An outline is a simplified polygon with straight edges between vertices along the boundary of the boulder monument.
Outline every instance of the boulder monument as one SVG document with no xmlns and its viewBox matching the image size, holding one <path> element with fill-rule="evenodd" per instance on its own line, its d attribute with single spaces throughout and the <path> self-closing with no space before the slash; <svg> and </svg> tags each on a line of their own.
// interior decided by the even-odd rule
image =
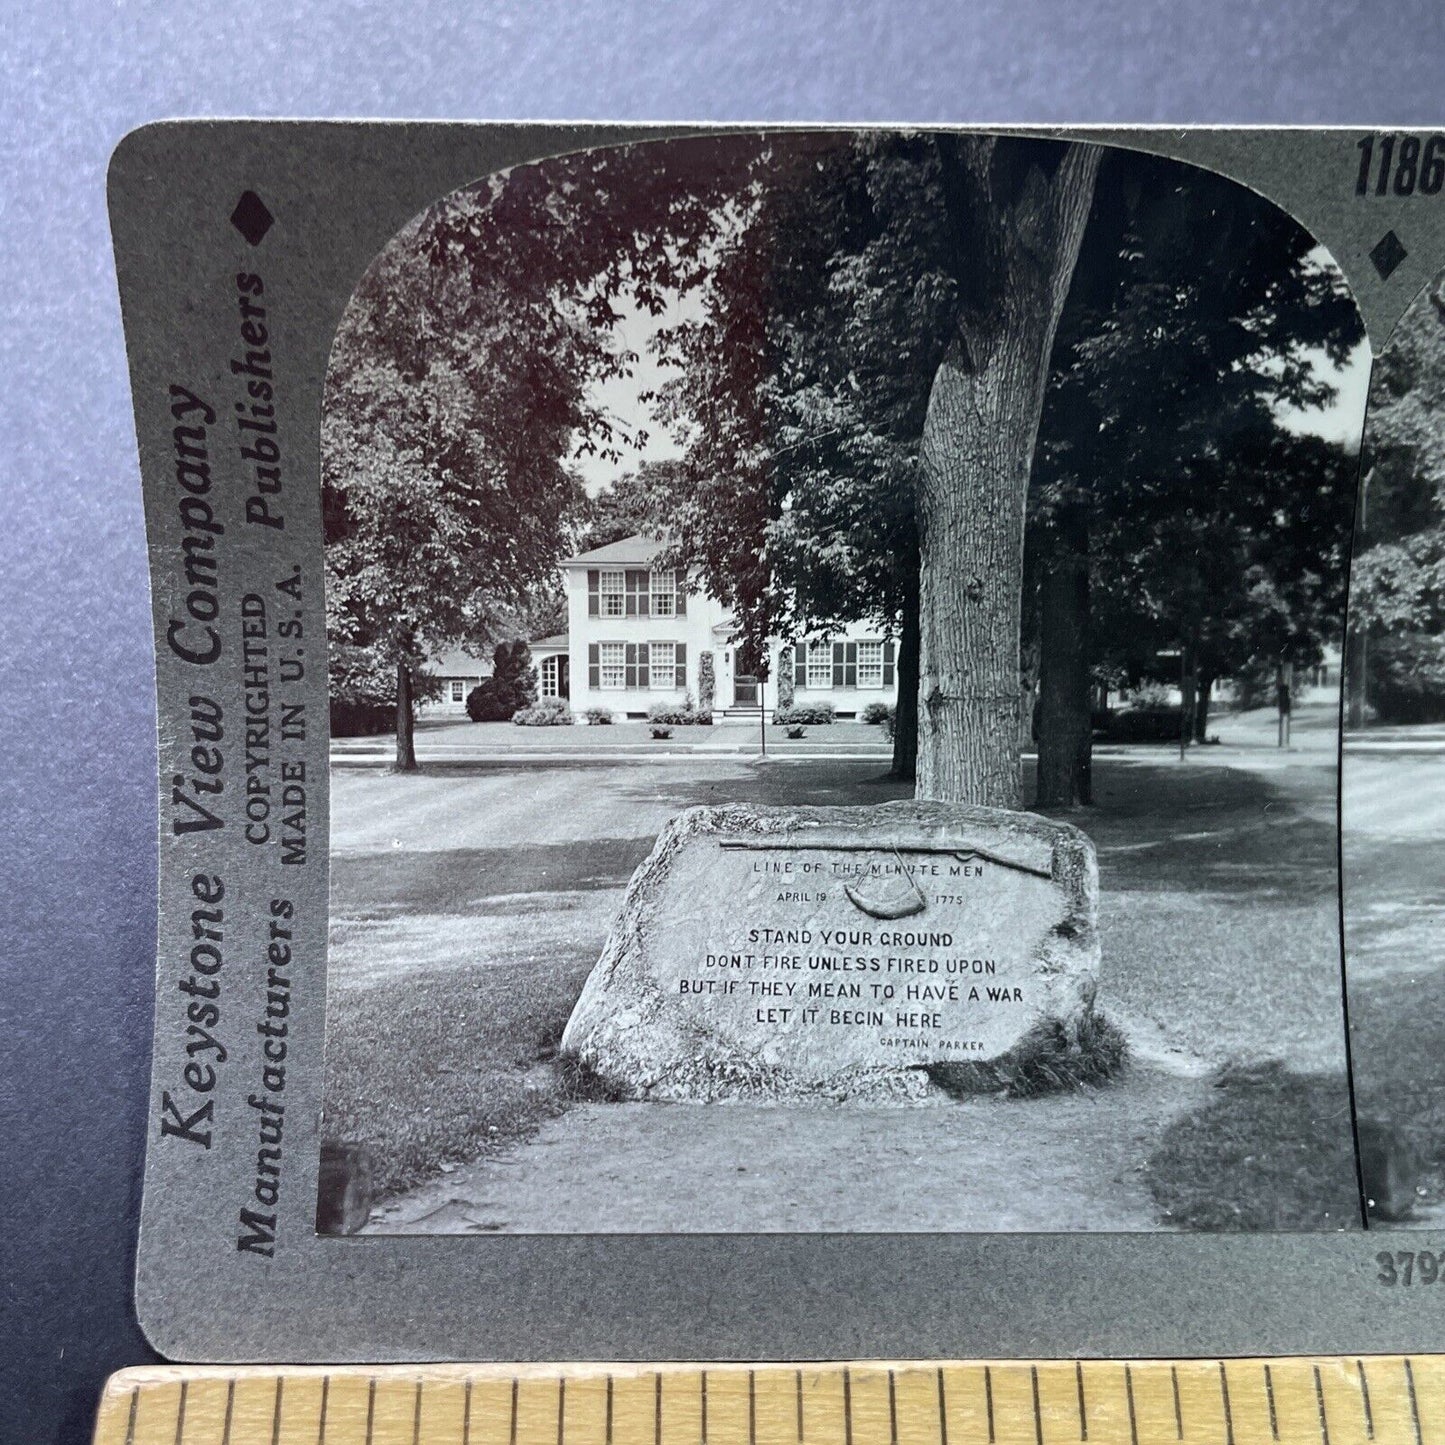
<svg viewBox="0 0 1445 1445">
<path fill-rule="evenodd" d="M 696 806 L 673 819 L 630 881 L 621 910 L 566 1027 L 561 1049 L 624 1098 L 644 1100 L 926 1099 L 937 1094 L 929 1066 L 999 1060 L 1041 1024 L 1075 1026 L 1092 1007 L 1098 963 L 1097 868 L 1093 844 L 1079 829 L 1027 813 L 922 801 L 899 801 L 872 807 Z"/>
</svg>

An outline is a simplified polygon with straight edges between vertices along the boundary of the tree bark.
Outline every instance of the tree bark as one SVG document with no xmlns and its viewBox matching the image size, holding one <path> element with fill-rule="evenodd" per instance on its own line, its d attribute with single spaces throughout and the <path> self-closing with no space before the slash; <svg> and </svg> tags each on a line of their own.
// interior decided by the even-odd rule
<svg viewBox="0 0 1445 1445">
<path fill-rule="evenodd" d="M 1207 672 L 1201 671 L 1198 684 L 1194 730 L 1195 743 L 1204 744 L 1207 740 L 1207 725 L 1212 695 L 1213 676 Z"/>
<path fill-rule="evenodd" d="M 419 772 L 414 743 L 414 711 L 412 681 L 408 664 L 404 660 L 397 663 L 396 714 L 396 749 L 395 772 Z"/>
<path fill-rule="evenodd" d="M 917 792 L 920 797 L 1009 808 L 1020 807 L 1020 609 L 1026 495 L 1052 344 L 1090 208 L 1099 151 L 1090 146 L 1063 146 L 1052 169 L 1032 158 L 1010 167 L 996 148 L 1013 143 L 982 138 L 962 144 L 966 240 L 970 253 L 961 257 L 960 274 L 973 268 L 955 330 L 933 382 L 923 431 L 919 507 L 921 542 L 921 646 Z"/>
<path fill-rule="evenodd" d="M 1061 538 L 1057 555 L 1047 565 L 1041 583 L 1039 708 L 1039 724 L 1036 805 L 1063 808 L 1092 803 L 1091 763 L 1092 717 L 1089 666 L 1089 577 L 1086 533 L 1076 519 Z"/>
<path fill-rule="evenodd" d="M 915 781 L 917 772 L 919 704 L 919 661 L 920 637 L 919 598 L 916 590 L 910 589 L 906 596 L 903 612 L 897 659 L 897 701 L 895 711 L 891 776 L 904 781 Z"/>
</svg>

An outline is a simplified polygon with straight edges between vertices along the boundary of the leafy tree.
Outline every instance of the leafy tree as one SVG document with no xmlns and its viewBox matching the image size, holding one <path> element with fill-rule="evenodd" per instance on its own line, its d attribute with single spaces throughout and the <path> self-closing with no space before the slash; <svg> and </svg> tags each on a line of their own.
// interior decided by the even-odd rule
<svg viewBox="0 0 1445 1445">
<path fill-rule="evenodd" d="M 1036 581 L 1040 661 L 1038 799 L 1045 806 L 1089 802 L 1091 681 L 1100 666 L 1157 673 L 1160 649 L 1184 654 L 1186 688 L 1203 700 L 1195 721 L 1201 733 L 1213 681 L 1270 645 L 1302 662 L 1340 622 L 1337 587 L 1323 612 L 1321 572 L 1338 563 L 1351 516 L 1350 458 L 1280 428 L 1277 408 L 1320 406 L 1334 397 L 1311 362 L 1319 355 L 1340 364 L 1363 337 L 1358 315 L 1338 271 L 1322 263 L 1311 237 L 1275 207 L 1225 179 L 1171 162 L 1117 151 L 1102 166 L 1083 252 L 1057 338 L 1032 482 L 1030 548 Z M 1265 536 L 1273 539 L 1269 558 L 1258 556 Z"/>
<path fill-rule="evenodd" d="M 1017 805 L 1018 687 L 998 681 L 1017 667 L 1023 502 L 1048 350 L 1087 211 L 1097 152 L 1088 147 L 976 137 L 865 134 L 814 147 L 806 168 L 764 164 L 730 234 L 719 244 L 703 317 L 670 330 L 663 354 L 681 368 L 681 378 L 664 392 L 664 415 L 689 442 L 684 486 L 673 490 L 673 516 L 682 551 L 737 614 L 740 637 L 755 648 L 769 635 L 823 634 L 850 620 L 870 619 L 900 629 L 900 720 L 895 736 L 895 772 L 913 776 L 919 695 L 927 700 L 920 788 L 929 795 Z"/>
<path fill-rule="evenodd" d="M 1372 376 L 1356 559 L 1352 570 L 1348 691 L 1352 726 L 1365 722 L 1367 700 L 1386 721 L 1432 721 L 1445 717 L 1445 283 L 1439 278 L 1406 312 L 1376 364 Z"/>
<path fill-rule="evenodd" d="M 626 372 L 635 359 L 610 340 L 622 292 L 644 309 L 661 310 L 663 293 L 695 284 L 718 196 L 733 191 L 757 144 L 751 137 L 591 151 L 502 173 L 437 202 L 392 240 L 361 281 L 340 325 L 328 374 L 322 441 L 329 631 L 339 668 L 333 679 L 390 676 L 397 712 L 397 767 L 414 770 L 413 711 L 427 656 L 450 644 L 486 644 L 555 581 L 555 565 L 572 547 L 583 492 L 568 459 L 581 452 L 615 456 L 627 430 L 594 401 L 593 382 Z"/>
</svg>

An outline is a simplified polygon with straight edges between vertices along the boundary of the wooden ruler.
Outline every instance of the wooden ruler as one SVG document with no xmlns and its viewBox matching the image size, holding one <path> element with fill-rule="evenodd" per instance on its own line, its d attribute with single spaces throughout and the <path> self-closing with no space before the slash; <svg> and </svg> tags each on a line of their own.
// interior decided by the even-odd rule
<svg viewBox="0 0 1445 1445">
<path fill-rule="evenodd" d="M 145 1367 L 119 1372 L 106 1386 L 95 1437 L 96 1445 L 1175 1445 L 1182 1441 L 1221 1445 L 1445 1445 L 1445 1355 L 1214 1360 L 712 1365 L 425 1365 L 370 1367 Z"/>
</svg>

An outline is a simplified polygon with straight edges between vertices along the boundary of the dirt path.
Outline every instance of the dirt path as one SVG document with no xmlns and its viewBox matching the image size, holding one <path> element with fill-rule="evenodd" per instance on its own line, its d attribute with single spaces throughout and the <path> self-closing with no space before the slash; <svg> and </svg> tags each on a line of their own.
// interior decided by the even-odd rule
<svg viewBox="0 0 1445 1445">
<path fill-rule="evenodd" d="M 544 1126 L 536 1138 L 502 1156 L 463 1166 L 375 1212 L 368 1233 L 859 1232 L 1133 1231 L 1157 1229 L 1156 1211 L 1139 1167 L 1166 1123 L 1207 1096 L 1208 1086 L 1199 1081 L 1140 1071 L 1115 1086 L 1092 1094 L 1029 1100 L 984 1099 L 912 1108 L 622 1104 L 578 1106 Z"/>
</svg>

